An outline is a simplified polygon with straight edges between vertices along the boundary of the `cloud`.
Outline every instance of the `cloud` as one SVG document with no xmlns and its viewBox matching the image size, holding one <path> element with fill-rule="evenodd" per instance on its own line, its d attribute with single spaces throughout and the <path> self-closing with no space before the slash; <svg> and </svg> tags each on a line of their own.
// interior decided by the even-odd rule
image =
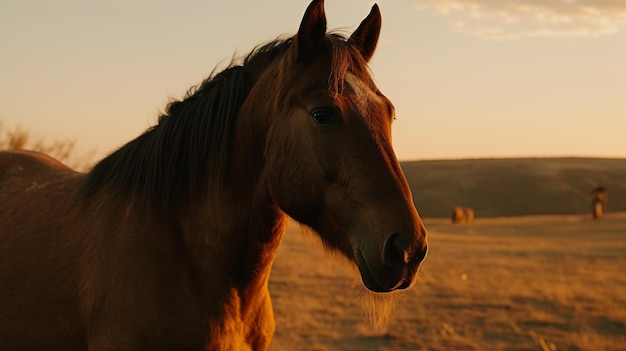
<svg viewBox="0 0 626 351">
<path fill-rule="evenodd" d="M 597 37 L 618 32 L 622 27 L 626 26 L 626 1 L 622 0 L 413 0 L 413 4 L 417 9 L 425 11 L 430 10 L 435 11 L 448 19 L 450 25 L 458 31 L 469 33 L 483 38 L 497 40 L 516 39 L 542 36 L 547 37 L 570 36 Z"/>
</svg>

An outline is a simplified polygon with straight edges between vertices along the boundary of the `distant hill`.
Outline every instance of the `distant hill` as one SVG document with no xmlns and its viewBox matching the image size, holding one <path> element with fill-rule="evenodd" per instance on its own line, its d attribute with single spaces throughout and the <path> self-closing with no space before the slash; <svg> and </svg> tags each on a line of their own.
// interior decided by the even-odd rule
<svg viewBox="0 0 626 351">
<path fill-rule="evenodd" d="M 456 205 L 473 207 L 477 217 L 489 217 L 546 214 L 570 214 L 591 213 L 591 190 L 597 186 L 605 186 L 608 190 L 607 212 L 626 211 L 626 159 L 578 158 L 513 158 L 509 159 L 475 159 L 402 162 L 402 166 L 411 188 L 416 206 L 422 217 L 450 217 L 451 209 Z"/>
</svg>

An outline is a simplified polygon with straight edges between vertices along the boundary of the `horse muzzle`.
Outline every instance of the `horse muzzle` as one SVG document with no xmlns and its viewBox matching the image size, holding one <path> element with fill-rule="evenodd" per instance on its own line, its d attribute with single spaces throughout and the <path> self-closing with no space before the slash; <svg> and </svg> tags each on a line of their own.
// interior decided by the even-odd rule
<svg viewBox="0 0 626 351">
<path fill-rule="evenodd" d="M 415 281 L 420 264 L 425 258 L 427 254 L 428 248 L 425 237 L 422 241 L 410 245 L 400 234 L 394 233 L 388 237 L 383 246 L 382 254 L 373 259 L 368 260 L 362 250 L 358 248 L 356 249 L 355 260 L 362 278 L 363 283 L 365 287 L 374 292 L 388 292 L 405 289 L 411 287 Z"/>
</svg>

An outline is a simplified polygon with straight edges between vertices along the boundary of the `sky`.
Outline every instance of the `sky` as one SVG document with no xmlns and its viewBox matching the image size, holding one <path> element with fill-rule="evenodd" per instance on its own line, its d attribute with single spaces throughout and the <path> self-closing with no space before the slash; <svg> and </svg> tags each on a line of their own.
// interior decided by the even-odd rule
<svg viewBox="0 0 626 351">
<path fill-rule="evenodd" d="M 626 0 L 384 0 L 378 2 L 384 19 L 379 44 L 370 66 L 378 86 L 396 106 L 397 118 L 392 129 L 394 146 L 399 160 L 517 157 L 589 156 L 626 158 Z M 187 89 L 205 79 L 215 67 L 223 67 L 234 56 L 244 55 L 256 45 L 296 31 L 309 0 L 188 0 L 172 1 L 158 0 L 58 1 L 4 0 L 0 1 L 0 119 L 5 127 L 17 126 L 50 140 L 75 140 L 81 150 L 95 150 L 98 157 L 110 153 L 152 126 L 169 101 L 182 98 Z M 329 28 L 351 32 L 369 12 L 373 0 L 325 0 Z"/>
</svg>

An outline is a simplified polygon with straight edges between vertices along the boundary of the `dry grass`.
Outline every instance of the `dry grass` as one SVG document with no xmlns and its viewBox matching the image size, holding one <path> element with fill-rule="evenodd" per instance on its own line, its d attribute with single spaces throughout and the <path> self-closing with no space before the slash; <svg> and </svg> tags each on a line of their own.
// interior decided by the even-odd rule
<svg viewBox="0 0 626 351">
<path fill-rule="evenodd" d="M 608 215 L 602 221 L 593 221 L 586 216 L 545 216 L 510 218 L 478 219 L 474 225 L 453 226 L 445 219 L 427 219 L 431 249 L 416 288 L 397 295 L 398 302 L 386 328 L 378 334 L 374 332 L 363 311 L 359 297 L 362 293 L 361 284 L 344 264 L 328 258 L 319 247 L 311 247 L 294 226 L 287 232 L 272 272 L 270 287 L 278 330 L 271 350 L 566 350 L 625 350 L 626 341 L 626 213 Z"/>
</svg>

